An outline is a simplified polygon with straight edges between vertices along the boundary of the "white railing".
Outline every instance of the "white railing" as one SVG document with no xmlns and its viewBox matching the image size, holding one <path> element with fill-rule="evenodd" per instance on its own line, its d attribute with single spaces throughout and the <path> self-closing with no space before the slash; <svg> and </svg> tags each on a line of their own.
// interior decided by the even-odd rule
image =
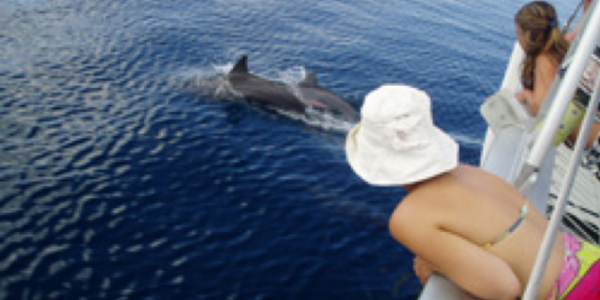
<svg viewBox="0 0 600 300">
<path fill-rule="evenodd" d="M 587 64 L 590 56 L 596 47 L 600 38 L 600 9 L 596 9 L 596 1 L 591 5 L 589 17 L 586 19 L 580 36 L 569 54 L 573 53 L 569 60 L 569 66 L 560 84 L 553 87 L 546 102 L 551 105 L 545 118 L 544 125 L 533 143 L 532 148 L 528 149 L 525 160 L 509 160 L 516 164 L 508 168 L 516 168 L 516 173 L 506 178 L 527 194 L 546 174 L 539 174 L 544 165 L 549 151 L 553 149 L 553 141 L 555 135 Z M 550 251 L 555 242 L 559 224 L 581 160 L 582 152 L 593 123 L 599 100 L 600 75 L 595 82 L 595 89 L 590 101 L 569 166 L 568 172 L 563 181 L 561 191 L 547 230 L 535 265 L 524 295 L 523 300 L 535 300 L 546 268 Z M 420 300 L 471 300 L 475 299 L 442 276 L 434 274 L 421 295 Z M 523 56 L 522 51 L 517 43 L 513 52 L 501 87 L 515 91 L 518 87 L 518 79 L 519 69 Z M 489 160 L 503 160 L 502 155 L 490 157 L 489 153 L 493 151 L 493 142 L 496 137 L 488 130 L 484 147 L 482 153 L 482 167 L 489 166 L 497 166 L 502 164 L 489 163 Z M 546 198 L 550 190 L 547 189 L 537 195 Z M 529 134 L 537 134 L 529 131 Z M 488 170 L 493 172 L 497 170 Z"/>
<path fill-rule="evenodd" d="M 523 184 L 534 174 L 547 150 L 551 145 L 564 114 L 576 90 L 588 62 L 600 39 L 600 10 L 596 8 L 595 1 L 590 8 L 590 13 L 573 54 L 573 59 L 570 63 L 564 78 L 557 90 L 554 99 L 546 99 L 553 101 L 548 114 L 545 125 L 534 145 L 525 166 L 516 184 Z M 532 300 L 536 299 L 547 265 L 551 252 L 556 240 L 557 232 L 563 216 L 566 204 L 581 161 L 581 157 L 594 121 L 598 106 L 598 92 L 600 88 L 600 76 L 597 76 L 590 102 L 575 145 L 573 154 L 569 163 L 567 174 L 563 181 L 559 196 L 547 229 L 531 276 L 522 300 Z"/>
</svg>

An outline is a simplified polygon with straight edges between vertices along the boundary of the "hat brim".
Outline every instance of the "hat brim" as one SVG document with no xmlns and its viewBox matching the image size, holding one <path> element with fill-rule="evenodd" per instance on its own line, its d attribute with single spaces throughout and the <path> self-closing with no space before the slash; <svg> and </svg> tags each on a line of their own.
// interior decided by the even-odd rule
<svg viewBox="0 0 600 300">
<path fill-rule="evenodd" d="M 357 124 L 348 134 L 346 141 L 346 154 L 348 162 L 357 175 L 370 184 L 380 186 L 404 185 L 423 181 L 454 169 L 458 164 L 458 151 L 459 147 L 455 140 L 434 125 L 427 128 L 429 141 L 427 145 L 419 149 L 407 150 L 399 152 L 392 149 L 377 147 L 370 145 L 360 137 L 361 125 Z"/>
</svg>

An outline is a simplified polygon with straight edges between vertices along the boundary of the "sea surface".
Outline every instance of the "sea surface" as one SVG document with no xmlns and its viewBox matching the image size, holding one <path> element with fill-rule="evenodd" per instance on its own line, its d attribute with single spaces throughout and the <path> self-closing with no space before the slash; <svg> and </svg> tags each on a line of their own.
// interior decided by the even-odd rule
<svg viewBox="0 0 600 300">
<path fill-rule="evenodd" d="M 295 84 L 310 72 L 317 72 L 321 84 L 345 98 L 357 110 L 368 92 L 384 83 L 402 83 L 419 87 L 431 94 L 435 122 L 461 143 L 460 161 L 477 165 L 486 128 L 478 107 L 499 87 L 514 41 L 513 14 L 527 1 L 457 0 L 422 1 L 322 0 L 286 1 L 278 0 L 4 0 L 0 2 L 0 300 L 33 299 L 213 299 L 217 300 L 282 299 L 416 299 L 422 287 L 412 272 L 412 255 L 388 235 L 387 218 L 405 194 L 401 188 L 374 188 L 361 181 L 350 169 L 344 155 L 344 137 L 352 124 L 324 115 L 299 116 L 245 103 L 227 93 L 222 77 L 242 55 L 248 55 L 250 71 L 272 80 Z M 577 3 L 565 0 L 554 2 L 564 21 Z"/>
</svg>

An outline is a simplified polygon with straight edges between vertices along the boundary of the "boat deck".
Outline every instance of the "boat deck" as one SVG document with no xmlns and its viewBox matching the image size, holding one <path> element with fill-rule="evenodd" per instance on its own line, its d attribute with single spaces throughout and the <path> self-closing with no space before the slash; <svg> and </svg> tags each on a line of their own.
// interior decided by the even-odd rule
<svg viewBox="0 0 600 300">
<path fill-rule="evenodd" d="M 563 221 L 563 229 L 571 232 L 595 244 L 599 244 L 600 212 L 600 182 L 596 176 L 590 169 L 580 166 L 571 192 Z M 553 173 L 548 204 L 549 210 L 553 207 L 562 184 L 562 180 L 565 176 L 567 167 L 573 151 L 571 148 L 563 144 L 557 148 L 555 159 L 555 167 Z"/>
</svg>

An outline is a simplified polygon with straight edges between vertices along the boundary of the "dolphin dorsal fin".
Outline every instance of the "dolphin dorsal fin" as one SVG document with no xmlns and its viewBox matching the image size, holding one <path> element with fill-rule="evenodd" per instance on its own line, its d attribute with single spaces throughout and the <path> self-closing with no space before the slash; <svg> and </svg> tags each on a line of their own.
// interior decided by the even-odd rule
<svg viewBox="0 0 600 300">
<path fill-rule="evenodd" d="M 249 58 L 245 55 L 241 57 L 236 64 L 232 69 L 230 72 L 231 73 L 248 73 L 247 58 Z"/>
<path fill-rule="evenodd" d="M 307 87 L 310 86 L 319 86 L 318 82 L 317 81 L 317 73 L 313 72 L 309 74 L 306 77 L 306 78 L 298 85 Z"/>
</svg>

